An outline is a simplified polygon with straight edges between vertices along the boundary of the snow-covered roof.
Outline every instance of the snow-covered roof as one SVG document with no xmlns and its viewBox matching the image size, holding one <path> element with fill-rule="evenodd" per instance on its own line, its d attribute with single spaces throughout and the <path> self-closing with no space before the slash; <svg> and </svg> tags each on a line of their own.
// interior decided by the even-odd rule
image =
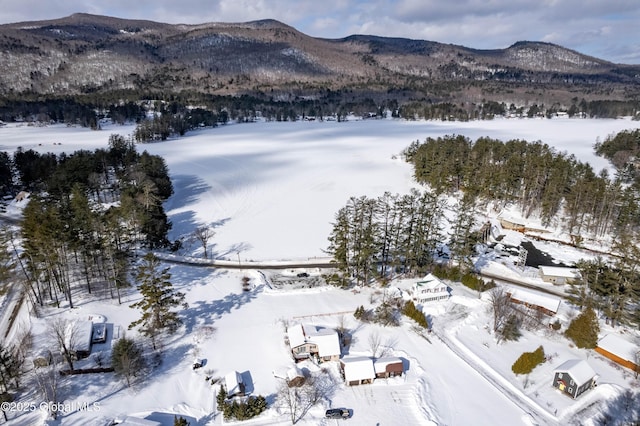
<svg viewBox="0 0 640 426">
<path fill-rule="evenodd" d="M 241 374 L 236 371 L 233 371 L 228 373 L 225 377 L 225 387 L 228 395 L 233 395 L 241 392 L 240 384 L 242 383 L 242 378 Z"/>
<path fill-rule="evenodd" d="M 90 351 L 93 331 L 93 325 L 92 321 L 78 320 L 69 324 L 66 337 L 67 344 L 72 346 L 71 350 L 80 351 Z"/>
<path fill-rule="evenodd" d="M 511 298 L 529 304 L 541 307 L 552 312 L 557 313 L 561 302 L 561 298 L 520 288 L 510 288 L 506 291 L 511 294 Z"/>
<path fill-rule="evenodd" d="M 305 339 L 304 330 L 302 324 L 296 324 L 288 327 L 287 332 L 289 341 L 291 348 L 303 345 L 306 341 Z"/>
<path fill-rule="evenodd" d="M 370 357 L 366 357 L 358 357 L 344 358 L 340 361 L 344 364 L 344 372 L 346 382 L 371 379 L 375 378 L 375 373 L 373 361 Z"/>
<path fill-rule="evenodd" d="M 313 327 L 314 331 L 308 333 L 308 340 L 318 346 L 318 353 L 320 357 L 339 355 L 341 354 L 340 344 L 337 332 L 335 330 L 322 328 L 317 328 Z"/>
<path fill-rule="evenodd" d="M 551 276 L 569 278 L 575 278 L 579 275 L 575 268 L 563 267 L 543 266 L 539 266 L 540 271 L 543 275 L 547 276 Z"/>
<path fill-rule="evenodd" d="M 577 384 L 578 387 L 586 383 L 598 375 L 595 372 L 591 367 L 585 360 L 576 359 L 572 359 L 565 362 L 559 366 L 554 370 L 554 373 L 560 372 L 569 374 Z"/>
<path fill-rule="evenodd" d="M 630 362 L 636 363 L 636 355 L 640 350 L 639 346 L 615 334 L 608 334 L 599 340 L 597 346 L 606 351 Z"/>
<path fill-rule="evenodd" d="M 379 358 L 374 361 L 374 367 L 375 373 L 383 373 L 386 371 L 386 367 L 391 364 L 393 364 L 402 363 L 402 359 L 397 357 L 381 357 L 383 358 Z"/>
<path fill-rule="evenodd" d="M 318 346 L 318 352 L 321 357 L 327 356 L 340 355 L 341 353 L 339 340 L 337 332 L 333 329 L 325 328 L 307 324 L 296 324 L 291 326 L 287 329 L 290 345 L 293 348 L 308 343 L 312 343 Z"/>
<path fill-rule="evenodd" d="M 422 278 L 420 281 L 416 282 L 416 285 L 420 288 L 426 288 L 433 289 L 438 288 L 444 286 L 446 286 L 440 279 L 433 275 L 434 274 L 429 273 L 429 274 Z"/>
</svg>

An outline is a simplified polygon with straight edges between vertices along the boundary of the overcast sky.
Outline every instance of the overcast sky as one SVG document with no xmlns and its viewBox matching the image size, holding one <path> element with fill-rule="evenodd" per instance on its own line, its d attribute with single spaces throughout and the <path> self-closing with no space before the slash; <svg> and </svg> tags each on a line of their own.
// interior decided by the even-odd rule
<svg viewBox="0 0 640 426">
<path fill-rule="evenodd" d="M 367 34 L 410 38 L 457 44 L 480 49 L 504 48 L 520 40 L 552 42 L 600 58 L 620 63 L 640 64 L 640 0 L 325 0 L 319 1 L 285 0 L 105 0 L 97 2 L 84 0 L 0 0 L 0 23 L 7 23 L 58 18 L 81 12 L 125 18 L 144 19 L 168 23 L 241 22 L 270 18 L 279 20 L 311 36 L 331 38 L 340 38 L 354 34 Z"/>
</svg>

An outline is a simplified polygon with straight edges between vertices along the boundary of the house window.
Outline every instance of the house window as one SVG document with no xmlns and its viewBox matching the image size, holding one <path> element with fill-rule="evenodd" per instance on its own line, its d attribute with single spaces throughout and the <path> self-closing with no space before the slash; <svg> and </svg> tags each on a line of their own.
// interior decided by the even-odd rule
<svg viewBox="0 0 640 426">
<path fill-rule="evenodd" d="M 576 385 L 575 384 L 573 380 L 570 380 L 570 385 L 572 386 Z"/>
<path fill-rule="evenodd" d="M 568 390 L 569 393 L 573 393 L 573 387 L 569 387 Z"/>
</svg>

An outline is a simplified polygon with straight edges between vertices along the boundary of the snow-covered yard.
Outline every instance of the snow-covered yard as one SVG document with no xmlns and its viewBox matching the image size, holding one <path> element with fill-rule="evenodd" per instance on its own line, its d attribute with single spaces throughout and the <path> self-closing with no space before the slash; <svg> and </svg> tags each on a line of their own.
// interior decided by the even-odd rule
<svg viewBox="0 0 640 426">
<path fill-rule="evenodd" d="M 314 407 L 299 424 L 334 424 L 322 417 L 329 406 L 352 409 L 351 423 L 360 425 L 435 424 L 595 424 L 603 403 L 628 388 L 637 389 L 639 384 L 630 372 L 615 366 L 596 353 L 571 347 L 566 339 L 552 329 L 525 333 L 518 342 L 498 343 L 492 333 L 488 299 L 452 282 L 452 298 L 425 309 L 433 325 L 433 333 L 420 336 L 406 319 L 399 328 L 360 323 L 351 315 L 360 304 L 368 307 L 382 296 L 373 288 L 356 292 L 326 287 L 303 288 L 271 287 L 263 274 L 249 270 L 230 271 L 196 266 L 171 265 L 172 283 L 186 295 L 189 308 L 181 312 L 185 326 L 164 345 L 162 363 L 139 384 L 127 389 L 110 374 L 72 376 L 64 379 L 66 400 L 69 404 L 95 403 L 99 411 L 72 410 L 61 417 L 60 425 L 105 425 L 114 419 L 131 414 L 173 424 L 173 412 L 190 418 L 194 424 L 222 424 L 222 416 L 215 411 L 215 390 L 205 377 L 220 378 L 236 370 L 247 380 L 250 393 L 264 395 L 271 404 L 281 380 L 273 375 L 294 365 L 285 340 L 286 325 L 299 321 L 332 328 L 343 322 L 354 338 L 342 354 L 371 356 L 370 335 L 378 336 L 388 354 L 402 358 L 408 371 L 401 377 L 376 380 L 373 384 L 347 388 L 340 380 L 336 363 L 326 363 L 336 385 L 325 405 Z M 480 136 L 541 140 L 601 168 L 607 165 L 592 154 L 592 144 L 614 132 L 636 126 L 630 120 L 499 120 L 467 123 L 390 121 L 263 123 L 227 126 L 188 134 L 185 138 L 138 147 L 166 158 L 176 191 L 164 207 L 173 223 L 171 238 L 186 238 L 182 254 L 200 256 L 200 247 L 187 238 L 198 224 L 215 225 L 214 256 L 236 261 L 298 259 L 323 256 L 334 213 L 352 196 L 379 196 L 385 191 L 405 193 L 413 186 L 410 166 L 399 159 L 399 152 L 414 140 L 456 133 L 475 139 Z M 105 147 L 110 133 L 130 133 L 133 127 L 114 127 L 98 132 L 62 127 L 38 128 L 9 126 L 0 129 L 0 149 L 12 152 L 18 147 L 55 152 Z M 82 319 L 99 313 L 122 334 L 139 313 L 128 306 L 141 296 L 131 291 L 120 306 L 114 300 L 85 300 L 72 310 L 49 310 L 40 318 L 31 320 L 37 350 L 45 345 L 44 326 L 55 314 Z M 569 358 L 587 359 L 597 373 L 599 386 L 575 401 L 563 395 L 551 386 L 554 368 Z M 510 367 L 522 352 L 535 350 L 540 344 L 552 359 L 536 368 L 527 378 L 514 376 Z M 273 408 L 248 424 L 289 424 L 288 417 Z M 38 409 L 11 420 L 11 424 L 38 424 L 44 417 Z M 574 261 L 575 253 L 548 245 L 554 257 Z M 574 314 L 565 302 L 558 313 L 564 329 Z M 242 276 L 250 276 L 253 290 L 242 291 Z M 193 371 L 192 360 L 204 359 L 204 367 Z M 109 351 L 112 339 L 97 348 Z"/>
</svg>

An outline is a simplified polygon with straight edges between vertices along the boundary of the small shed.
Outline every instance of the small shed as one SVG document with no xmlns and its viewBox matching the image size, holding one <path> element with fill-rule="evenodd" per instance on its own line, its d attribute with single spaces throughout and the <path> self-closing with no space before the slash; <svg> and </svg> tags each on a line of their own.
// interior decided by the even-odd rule
<svg viewBox="0 0 640 426">
<path fill-rule="evenodd" d="M 621 365 L 634 371 L 640 371 L 640 348 L 639 346 L 620 336 L 613 334 L 608 334 L 599 340 L 595 351 Z"/>
<path fill-rule="evenodd" d="M 415 302 L 423 304 L 443 300 L 447 300 L 450 296 L 447 285 L 434 275 L 430 273 L 414 284 L 413 289 Z"/>
<path fill-rule="evenodd" d="M 554 316 L 558 311 L 561 301 L 560 297 L 557 297 L 521 288 L 509 288 L 506 293 L 512 303 L 520 304 L 539 311 L 549 316 Z"/>
<path fill-rule="evenodd" d="M 398 376 L 402 375 L 404 371 L 404 367 L 402 359 L 395 357 L 382 357 L 384 358 L 379 358 L 374 361 L 374 367 L 375 373 L 377 378 L 386 378 Z"/>
<path fill-rule="evenodd" d="M 597 374 L 586 361 L 577 359 L 571 359 L 558 366 L 554 371 L 554 375 L 553 386 L 568 395 L 575 399 L 583 393 L 596 385 Z"/>
<path fill-rule="evenodd" d="M 245 385 L 242 378 L 242 375 L 236 371 L 232 371 L 225 376 L 225 388 L 228 397 L 239 396 L 245 396 Z"/>
<path fill-rule="evenodd" d="M 555 285 L 559 285 L 570 284 L 576 281 L 580 278 L 579 272 L 575 268 L 563 267 L 544 266 L 540 266 L 539 269 L 541 277 L 543 281 L 551 283 Z"/>
<path fill-rule="evenodd" d="M 345 379 L 345 383 L 350 386 L 364 384 L 368 384 L 372 383 L 376 376 L 372 358 L 368 357 L 352 357 L 350 358 L 343 358 L 341 361 L 341 367 Z"/>
</svg>

